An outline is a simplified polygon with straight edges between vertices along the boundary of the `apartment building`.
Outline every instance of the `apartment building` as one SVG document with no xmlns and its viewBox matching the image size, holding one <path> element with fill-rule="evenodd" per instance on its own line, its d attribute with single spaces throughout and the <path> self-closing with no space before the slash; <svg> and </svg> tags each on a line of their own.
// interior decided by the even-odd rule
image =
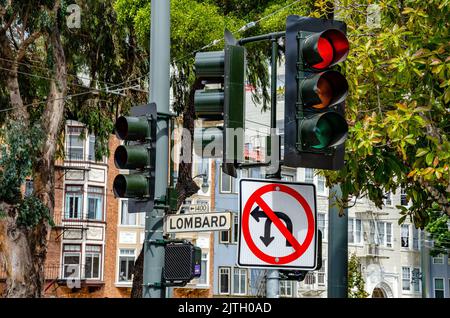
<svg viewBox="0 0 450 318">
<path fill-rule="evenodd" d="M 113 181 L 118 172 L 113 161 L 113 156 L 103 158 L 99 162 L 95 158 L 95 135 L 89 135 L 83 124 L 73 121 L 67 121 L 65 129 L 65 157 L 55 163 L 55 197 L 54 226 L 51 231 L 45 270 L 46 280 L 45 297 L 126 297 L 130 290 L 120 285 L 120 272 L 123 267 L 120 253 L 123 235 L 118 230 L 119 221 L 124 218 L 120 214 L 124 203 L 115 198 L 112 191 Z M 112 135 L 109 142 L 109 148 L 113 150 L 119 145 L 119 141 Z"/>
</svg>

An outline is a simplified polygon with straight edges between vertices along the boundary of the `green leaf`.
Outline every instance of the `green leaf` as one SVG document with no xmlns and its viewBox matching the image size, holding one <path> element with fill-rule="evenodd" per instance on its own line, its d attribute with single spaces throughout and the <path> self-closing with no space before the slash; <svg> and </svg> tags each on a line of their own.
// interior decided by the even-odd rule
<svg viewBox="0 0 450 318">
<path fill-rule="evenodd" d="M 399 218 L 398 223 L 398 225 L 401 225 L 405 220 L 408 215 L 403 215 L 403 216 Z"/>
<path fill-rule="evenodd" d="M 423 148 L 419 148 L 416 153 L 416 157 L 421 157 L 428 153 L 430 151 L 427 149 Z"/>
<path fill-rule="evenodd" d="M 427 165 L 430 166 L 431 166 L 434 158 L 434 154 L 431 152 L 426 155 L 426 159 L 425 160 Z"/>
</svg>

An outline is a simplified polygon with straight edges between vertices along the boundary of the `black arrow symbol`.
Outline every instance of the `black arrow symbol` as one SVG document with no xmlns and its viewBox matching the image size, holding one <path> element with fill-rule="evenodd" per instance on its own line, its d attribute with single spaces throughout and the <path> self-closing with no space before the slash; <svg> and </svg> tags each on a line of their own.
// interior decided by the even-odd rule
<svg viewBox="0 0 450 318">
<path fill-rule="evenodd" d="M 258 223 L 260 218 L 266 218 L 264 234 L 264 236 L 260 236 L 261 241 L 265 244 L 266 247 L 269 246 L 274 239 L 274 237 L 271 237 L 271 227 L 272 221 L 266 214 L 262 209 L 261 211 L 259 206 L 256 206 L 256 207 L 250 214 Z M 293 233 L 293 227 L 291 219 L 285 214 L 281 212 L 274 212 L 275 215 L 279 218 L 284 221 L 288 230 L 292 235 Z M 286 246 L 292 246 L 288 240 L 286 238 Z"/>
</svg>

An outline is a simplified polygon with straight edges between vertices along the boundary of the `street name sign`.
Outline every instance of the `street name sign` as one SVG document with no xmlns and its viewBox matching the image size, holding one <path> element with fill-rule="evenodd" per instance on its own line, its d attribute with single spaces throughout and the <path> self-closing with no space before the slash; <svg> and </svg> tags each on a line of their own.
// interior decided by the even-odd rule
<svg viewBox="0 0 450 318">
<path fill-rule="evenodd" d="M 216 231 L 229 230 L 231 227 L 231 212 L 212 212 L 210 213 L 191 213 L 185 214 L 167 215 L 165 218 L 165 232 L 168 233 L 195 232 L 207 231 Z"/>
<path fill-rule="evenodd" d="M 276 180 L 240 179 L 239 193 L 240 227 L 238 246 L 238 266 L 249 267 L 280 269 L 313 270 L 317 268 L 318 239 L 316 222 L 317 218 L 316 189 L 313 184 L 290 182 Z"/>
</svg>

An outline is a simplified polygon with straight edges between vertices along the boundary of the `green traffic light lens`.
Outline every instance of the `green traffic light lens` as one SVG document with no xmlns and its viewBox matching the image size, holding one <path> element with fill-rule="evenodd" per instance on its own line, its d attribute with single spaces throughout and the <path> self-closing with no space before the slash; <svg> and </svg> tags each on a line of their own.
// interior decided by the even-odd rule
<svg viewBox="0 0 450 318">
<path fill-rule="evenodd" d="M 319 120 L 316 127 L 315 126 L 314 131 L 316 135 L 316 137 L 319 142 L 319 144 L 312 146 L 313 148 L 318 149 L 322 149 L 327 147 L 330 142 L 332 134 L 332 127 L 329 121 L 325 119 L 323 120 Z"/>
<path fill-rule="evenodd" d="M 323 149 L 337 146 L 345 142 L 348 131 L 348 125 L 344 117 L 338 113 L 333 111 L 332 111 L 315 115 L 301 121 L 300 138 L 305 146 L 315 149 Z"/>
</svg>

